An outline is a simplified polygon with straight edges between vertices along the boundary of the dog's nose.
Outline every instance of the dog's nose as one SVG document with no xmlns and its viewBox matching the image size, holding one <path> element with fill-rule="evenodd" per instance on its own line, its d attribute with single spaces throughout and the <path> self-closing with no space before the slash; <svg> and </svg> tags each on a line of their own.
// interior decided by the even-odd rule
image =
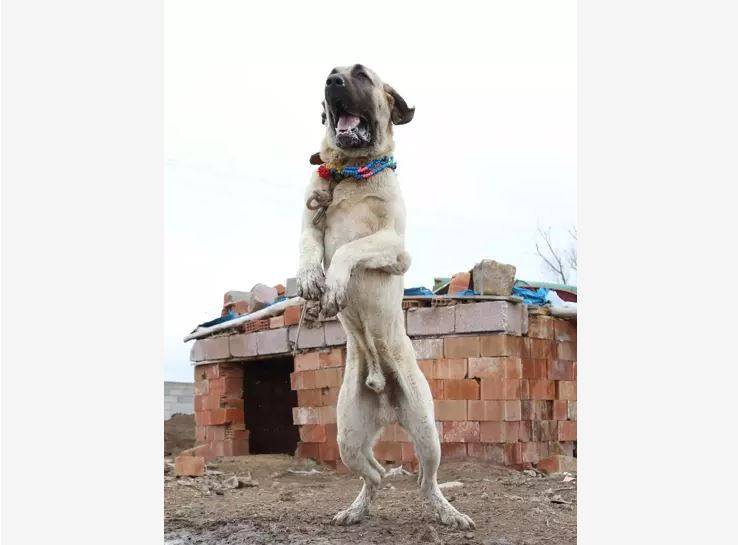
<svg viewBox="0 0 738 545">
<path fill-rule="evenodd" d="M 326 87 L 335 86 L 333 87 L 345 86 L 345 81 L 342 76 L 338 74 L 335 74 L 328 77 L 326 81 Z"/>
</svg>

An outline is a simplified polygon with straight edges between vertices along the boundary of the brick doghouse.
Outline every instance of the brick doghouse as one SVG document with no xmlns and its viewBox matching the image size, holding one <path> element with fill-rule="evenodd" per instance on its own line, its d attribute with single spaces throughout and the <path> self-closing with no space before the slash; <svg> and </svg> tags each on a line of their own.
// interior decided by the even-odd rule
<svg viewBox="0 0 738 545">
<path fill-rule="evenodd" d="M 444 460 L 474 458 L 520 468 L 539 465 L 551 469 L 564 457 L 576 456 L 576 351 L 577 343 L 576 322 L 554 317 L 539 307 L 529 307 L 514 297 L 457 299 L 437 298 L 405 310 L 406 328 L 414 346 L 419 367 L 427 379 L 435 401 L 435 418 Z M 318 328 L 299 328 L 301 306 L 288 307 L 282 315 L 247 323 L 247 328 L 197 340 L 191 348 L 195 385 L 196 447 L 176 458 L 178 473 L 201 474 L 207 461 L 216 457 L 269 452 L 285 452 L 301 458 L 311 458 L 342 471 L 346 469 L 341 463 L 336 438 L 336 404 L 345 364 L 345 334 L 338 320 L 322 322 Z M 417 461 L 411 440 L 398 424 L 387 425 L 373 450 L 378 461 L 416 468 Z"/>
</svg>

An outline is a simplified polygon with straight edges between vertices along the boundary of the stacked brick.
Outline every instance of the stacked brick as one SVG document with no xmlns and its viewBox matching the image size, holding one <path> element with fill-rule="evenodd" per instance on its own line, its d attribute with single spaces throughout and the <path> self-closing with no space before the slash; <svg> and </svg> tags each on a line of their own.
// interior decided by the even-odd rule
<svg viewBox="0 0 738 545">
<path fill-rule="evenodd" d="M 414 346 L 418 364 L 429 384 L 434 399 L 436 423 L 444 459 L 479 458 L 510 466 L 550 465 L 574 453 L 576 437 L 576 323 L 546 315 L 529 315 L 524 305 L 501 300 L 437 307 L 410 308 L 406 313 L 406 327 Z M 186 454 L 207 458 L 248 453 L 248 432 L 244 427 L 242 362 L 277 355 L 290 355 L 295 348 L 294 371 L 290 377 L 292 389 L 297 392 L 297 406 L 293 408 L 293 422 L 299 429 L 298 457 L 313 458 L 343 470 L 336 440 L 336 404 L 345 364 L 345 335 L 338 321 L 327 322 L 317 329 L 303 329 L 297 337 L 300 307 L 289 307 L 283 315 L 267 320 L 269 329 L 197 340 L 190 355 L 195 365 L 195 415 L 198 447 Z M 385 427 L 373 452 L 381 462 L 414 466 L 417 462 L 413 446 L 404 430 L 396 424 Z"/>
<path fill-rule="evenodd" d="M 194 400 L 196 432 L 196 447 L 184 452 L 184 456 L 200 456 L 206 461 L 221 456 L 235 456 L 249 454 L 249 433 L 245 426 L 243 379 L 243 365 L 235 362 L 217 362 L 198 366 L 195 371 L 195 395 Z"/>
</svg>

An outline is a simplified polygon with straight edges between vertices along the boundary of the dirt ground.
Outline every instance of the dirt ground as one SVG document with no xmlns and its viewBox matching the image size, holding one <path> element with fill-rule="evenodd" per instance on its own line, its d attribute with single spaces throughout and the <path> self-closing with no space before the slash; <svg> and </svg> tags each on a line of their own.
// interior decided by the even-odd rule
<svg viewBox="0 0 738 545">
<path fill-rule="evenodd" d="M 164 456 L 174 456 L 182 451 L 195 446 L 195 426 L 194 415 L 175 414 L 168 420 L 164 420 Z"/>
<path fill-rule="evenodd" d="M 361 481 L 353 475 L 340 475 L 329 469 L 312 463 L 298 464 L 288 455 L 256 455 L 221 459 L 208 465 L 208 475 L 198 478 L 174 477 L 171 458 L 165 459 L 165 545 L 201 544 L 220 545 L 300 544 L 335 545 L 391 544 L 396 545 L 424 544 L 472 544 L 495 545 L 576 544 L 576 480 L 571 476 L 543 476 L 532 471 L 522 472 L 474 461 L 444 463 L 439 470 L 439 483 L 459 481 L 464 485 L 444 490 L 445 495 L 459 510 L 471 516 L 476 523 L 476 530 L 465 531 L 449 529 L 438 524 L 420 499 L 414 476 L 402 475 L 386 479 L 368 518 L 357 526 L 339 527 L 331 525 L 331 518 L 339 510 L 348 506 L 361 488 Z M 242 480 L 240 488 L 228 488 L 237 482 L 234 475 Z"/>
</svg>

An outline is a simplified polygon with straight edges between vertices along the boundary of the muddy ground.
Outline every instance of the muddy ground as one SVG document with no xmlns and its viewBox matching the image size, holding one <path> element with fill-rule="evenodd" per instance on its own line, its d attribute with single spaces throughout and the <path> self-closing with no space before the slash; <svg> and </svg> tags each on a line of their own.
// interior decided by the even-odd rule
<svg viewBox="0 0 738 545">
<path fill-rule="evenodd" d="M 438 524 L 421 501 L 414 476 L 403 475 L 389 478 L 385 481 L 368 518 L 358 526 L 340 527 L 331 525 L 331 518 L 339 510 L 349 505 L 361 488 L 361 481 L 355 476 L 337 474 L 330 469 L 310 463 L 298 464 L 288 455 L 256 455 L 221 459 L 209 465 L 208 475 L 200 478 L 174 477 L 170 458 L 165 459 L 165 543 L 169 545 L 201 544 L 216 545 L 304 544 L 335 545 L 391 544 L 396 545 L 424 544 L 482 544 L 486 545 L 551 544 L 576 544 L 576 480 L 569 476 L 543 476 L 532 472 L 526 473 L 475 461 L 443 463 L 439 471 L 439 482 L 460 481 L 464 486 L 445 490 L 446 496 L 459 510 L 471 516 L 476 522 L 477 530 L 465 531 L 449 529 Z M 241 477 L 241 488 L 232 488 L 235 476 Z M 291 473 L 290 469 L 310 474 Z"/>
</svg>

